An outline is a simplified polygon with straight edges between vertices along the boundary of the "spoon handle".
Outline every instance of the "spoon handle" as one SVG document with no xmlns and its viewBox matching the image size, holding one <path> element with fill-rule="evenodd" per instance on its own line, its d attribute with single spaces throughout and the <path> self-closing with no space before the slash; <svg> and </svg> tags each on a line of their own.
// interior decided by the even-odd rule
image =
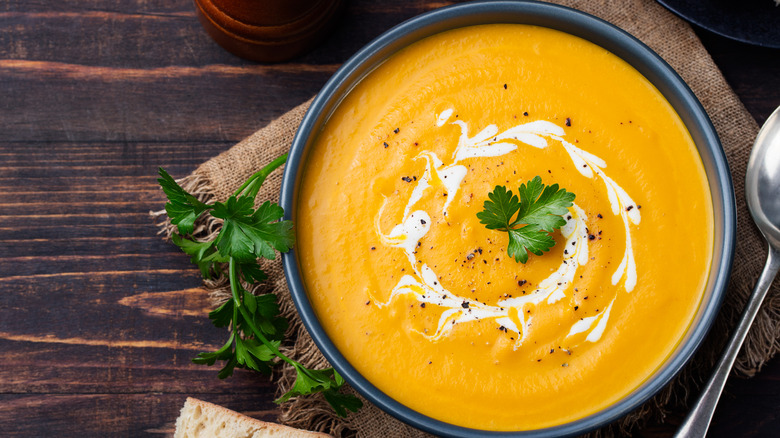
<svg viewBox="0 0 780 438">
<path fill-rule="evenodd" d="M 742 315 L 739 324 L 729 340 L 724 352 L 693 410 L 688 414 L 674 438 L 684 438 L 705 437 L 708 428 L 722 391 L 731 369 L 738 353 L 765 297 L 780 266 L 780 251 L 770 246 L 767 262 Z"/>
</svg>

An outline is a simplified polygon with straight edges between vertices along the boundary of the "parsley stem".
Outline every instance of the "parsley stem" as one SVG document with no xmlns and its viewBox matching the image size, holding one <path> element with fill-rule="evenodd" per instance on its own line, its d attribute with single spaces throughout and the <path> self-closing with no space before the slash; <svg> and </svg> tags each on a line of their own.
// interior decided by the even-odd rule
<svg viewBox="0 0 780 438">
<path fill-rule="evenodd" d="M 287 152 L 269 163 L 260 170 L 247 179 L 236 191 L 232 196 L 239 196 L 246 188 L 248 192 L 244 195 L 254 198 L 259 190 L 260 187 L 269 174 L 277 168 L 286 162 L 288 156 Z"/>
<path fill-rule="evenodd" d="M 272 353 L 292 366 L 296 366 L 297 362 L 290 359 L 283 354 L 270 342 L 266 338 L 255 325 L 251 316 L 246 309 L 239 295 L 239 281 L 237 269 L 234 257 L 229 257 L 229 278 L 232 295 L 235 305 L 234 307 L 240 311 L 245 321 L 250 328 L 255 337 L 263 343 Z"/>
</svg>

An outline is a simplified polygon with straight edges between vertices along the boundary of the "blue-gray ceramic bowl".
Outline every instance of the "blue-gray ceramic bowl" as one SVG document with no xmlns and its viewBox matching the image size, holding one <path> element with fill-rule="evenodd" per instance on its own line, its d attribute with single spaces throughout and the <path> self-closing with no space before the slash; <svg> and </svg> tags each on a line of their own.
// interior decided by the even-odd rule
<svg viewBox="0 0 780 438">
<path fill-rule="evenodd" d="M 627 33 L 600 19 L 568 8 L 535 2 L 498 1 L 469 3 L 438 9 L 411 19 L 389 30 L 367 45 L 345 63 L 326 84 L 311 105 L 294 139 L 282 182 L 281 203 L 288 219 L 296 219 L 296 196 L 308 149 L 333 110 L 359 81 L 387 58 L 401 49 L 428 36 L 459 27 L 495 23 L 511 23 L 530 24 L 559 30 L 577 36 L 601 46 L 629 63 L 655 85 L 675 109 L 687 127 L 698 149 L 708 178 L 714 211 L 714 238 L 713 259 L 703 300 L 688 331 L 668 360 L 643 384 L 618 402 L 601 411 L 581 419 L 553 427 L 529 431 L 507 432 L 488 432 L 448 424 L 423 415 L 395 401 L 366 380 L 341 354 L 321 326 L 308 299 L 295 250 L 283 255 L 283 265 L 291 293 L 303 322 L 317 345 L 328 360 L 359 393 L 385 411 L 408 424 L 437 435 L 457 437 L 545 437 L 577 435 L 609 423 L 632 411 L 670 382 L 692 356 L 712 324 L 724 295 L 733 256 L 736 221 L 734 194 L 728 164 L 716 133 L 706 113 L 690 89 L 668 64 L 642 43 Z"/>
</svg>

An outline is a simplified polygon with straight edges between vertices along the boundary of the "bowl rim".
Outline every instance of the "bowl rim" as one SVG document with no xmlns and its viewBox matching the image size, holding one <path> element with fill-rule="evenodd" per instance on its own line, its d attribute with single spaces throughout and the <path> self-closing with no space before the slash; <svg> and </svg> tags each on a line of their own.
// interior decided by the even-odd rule
<svg viewBox="0 0 780 438">
<path fill-rule="evenodd" d="M 631 412 L 654 395 L 671 381 L 694 354 L 712 325 L 723 299 L 731 270 L 736 236 L 736 207 L 731 172 L 718 136 L 705 110 L 685 82 L 662 58 L 640 41 L 625 31 L 601 19 L 580 11 L 559 5 L 529 1 L 481 1 L 444 7 L 414 17 L 388 30 L 365 46 L 342 65 L 317 95 L 305 115 L 293 140 L 281 187 L 280 204 L 285 210 L 285 219 L 293 219 L 296 194 L 307 147 L 343 97 L 367 74 L 395 52 L 422 38 L 447 30 L 472 25 L 495 23 L 523 23 L 556 29 L 577 36 L 601 46 L 630 64 L 648 79 L 664 96 L 681 118 L 692 136 L 704 165 L 712 198 L 714 223 L 712 261 L 705 293 L 687 332 L 665 362 L 638 387 L 605 409 L 568 423 L 541 429 L 522 431 L 486 431 L 453 425 L 431 418 L 401 404 L 384 393 L 362 376 L 341 354 L 327 335 L 315 314 L 306 294 L 295 250 L 282 254 L 283 268 L 292 298 L 306 328 L 317 346 L 332 365 L 361 395 L 397 419 L 428 432 L 450 437 L 550 437 L 579 435 L 607 424 Z"/>
</svg>

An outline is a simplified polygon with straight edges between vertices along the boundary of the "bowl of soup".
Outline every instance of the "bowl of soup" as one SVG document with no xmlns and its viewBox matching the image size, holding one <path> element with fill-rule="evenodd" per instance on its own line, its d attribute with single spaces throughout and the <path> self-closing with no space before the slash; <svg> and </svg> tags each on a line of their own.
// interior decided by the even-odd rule
<svg viewBox="0 0 780 438">
<path fill-rule="evenodd" d="M 714 128 L 690 89 L 662 59 L 629 34 L 595 17 L 560 6 L 526 2 L 486 2 L 445 7 L 414 18 L 381 35 L 344 64 L 313 101 L 295 137 L 282 184 L 281 204 L 295 224 L 297 247 L 282 258 L 290 290 L 303 322 L 323 354 L 358 392 L 390 414 L 418 428 L 444 436 L 561 436 L 581 434 L 628 414 L 667 384 L 691 357 L 711 325 L 724 294 L 734 249 L 735 209 L 729 169 Z M 516 196 L 521 216 L 544 201 L 543 186 L 575 194 L 558 227 L 548 234 L 555 245 L 542 251 L 530 249 L 525 264 L 509 253 L 509 232 L 486 227 L 478 216 L 499 186 Z"/>
</svg>

